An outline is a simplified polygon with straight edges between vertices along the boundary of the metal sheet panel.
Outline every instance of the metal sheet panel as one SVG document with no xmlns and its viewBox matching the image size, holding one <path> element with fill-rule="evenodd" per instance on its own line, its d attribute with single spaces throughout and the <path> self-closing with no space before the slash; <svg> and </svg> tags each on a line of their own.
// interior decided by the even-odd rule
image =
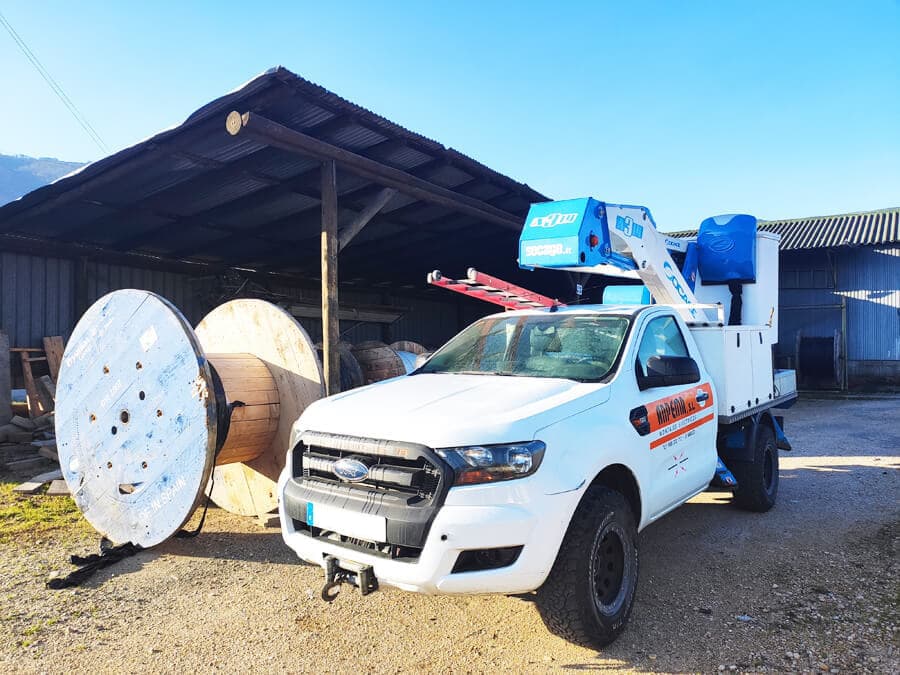
<svg viewBox="0 0 900 675">
<path fill-rule="evenodd" d="M 769 221 L 758 221 L 760 230 L 781 234 L 780 251 L 874 245 L 900 243 L 900 207 L 873 211 L 827 216 Z M 684 237 L 697 235 L 697 230 L 670 233 L 674 236 Z"/>
<path fill-rule="evenodd" d="M 67 339 L 74 324 L 74 297 L 73 290 L 74 266 L 71 260 L 49 258 L 5 252 L 0 254 L 0 318 L 3 328 L 9 336 L 11 347 L 40 347 L 44 336 L 61 335 Z"/>
<path fill-rule="evenodd" d="M 885 361 L 900 360 L 900 246 L 882 248 L 868 247 L 849 250 L 838 257 L 838 268 L 839 294 L 847 298 L 848 324 L 848 359 L 853 360 L 876 360 Z"/>
<path fill-rule="evenodd" d="M 87 299 L 89 303 L 114 290 L 130 288 L 152 291 L 173 302 L 182 312 L 191 324 L 195 325 L 211 307 L 198 291 L 197 281 L 190 276 L 176 273 L 127 267 L 94 262 L 87 264 Z"/>
</svg>

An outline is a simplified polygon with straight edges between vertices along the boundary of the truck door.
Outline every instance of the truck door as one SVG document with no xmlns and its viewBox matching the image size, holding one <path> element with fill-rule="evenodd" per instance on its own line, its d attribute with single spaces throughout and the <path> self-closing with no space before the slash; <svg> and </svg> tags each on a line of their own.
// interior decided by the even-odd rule
<svg viewBox="0 0 900 675">
<path fill-rule="evenodd" d="M 714 389 L 696 350 L 690 353 L 686 339 L 675 316 L 663 315 L 649 319 L 638 338 L 635 360 L 634 389 L 637 393 L 637 403 L 630 416 L 632 424 L 641 437 L 640 451 L 648 453 L 653 474 L 650 481 L 651 518 L 659 515 L 705 487 L 712 478 L 716 463 L 716 408 L 714 404 Z M 680 377 L 683 381 L 677 384 L 662 384 L 641 377 L 652 372 L 651 367 L 660 363 L 659 359 L 650 361 L 653 356 L 670 357 L 691 357 L 697 364 L 698 371 L 695 376 Z"/>
</svg>

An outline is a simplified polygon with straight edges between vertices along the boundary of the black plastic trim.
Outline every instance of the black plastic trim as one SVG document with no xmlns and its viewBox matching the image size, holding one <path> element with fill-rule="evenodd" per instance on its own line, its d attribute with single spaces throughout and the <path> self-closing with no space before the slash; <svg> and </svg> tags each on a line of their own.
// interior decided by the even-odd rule
<svg viewBox="0 0 900 675">
<path fill-rule="evenodd" d="M 386 518 L 387 545 L 422 549 L 438 510 L 443 504 L 454 478 L 452 468 L 430 448 L 420 444 L 308 432 L 303 434 L 294 452 L 294 472 L 302 471 L 302 449 L 310 446 L 357 454 L 374 455 L 412 460 L 423 458 L 440 472 L 438 483 L 430 499 L 419 498 L 401 492 L 381 489 L 371 485 L 325 480 L 315 476 L 295 475 L 285 486 L 283 501 L 285 511 L 292 519 L 306 524 L 307 502 L 331 505 L 339 508 Z"/>
</svg>

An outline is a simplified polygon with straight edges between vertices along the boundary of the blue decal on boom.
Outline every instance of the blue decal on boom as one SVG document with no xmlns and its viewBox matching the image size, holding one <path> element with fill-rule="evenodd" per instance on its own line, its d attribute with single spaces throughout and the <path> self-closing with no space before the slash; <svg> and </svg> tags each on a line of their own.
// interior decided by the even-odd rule
<svg viewBox="0 0 900 675">
<path fill-rule="evenodd" d="M 643 235 L 643 226 L 637 223 L 635 223 L 631 217 L 627 217 L 617 216 L 616 221 L 615 228 L 629 236 L 634 236 L 635 238 L 642 239 Z"/>
<path fill-rule="evenodd" d="M 678 293 L 684 304 L 689 305 L 690 301 L 683 287 L 676 277 L 672 266 L 667 260 L 663 264 L 663 269 L 667 278 L 671 283 L 676 292 Z M 693 308 L 689 308 L 689 311 L 692 317 L 696 317 L 696 312 Z"/>
</svg>

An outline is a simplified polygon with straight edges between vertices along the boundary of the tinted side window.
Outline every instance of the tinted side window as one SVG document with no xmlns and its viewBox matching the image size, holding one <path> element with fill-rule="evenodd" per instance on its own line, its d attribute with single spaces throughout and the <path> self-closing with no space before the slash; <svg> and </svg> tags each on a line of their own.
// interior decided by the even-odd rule
<svg viewBox="0 0 900 675">
<path fill-rule="evenodd" d="M 673 317 L 659 317 L 650 321 L 645 328 L 638 350 L 638 364 L 642 373 L 647 373 L 647 360 L 653 356 L 676 356 L 685 357 L 689 356 L 687 348 L 676 321 Z"/>
</svg>

